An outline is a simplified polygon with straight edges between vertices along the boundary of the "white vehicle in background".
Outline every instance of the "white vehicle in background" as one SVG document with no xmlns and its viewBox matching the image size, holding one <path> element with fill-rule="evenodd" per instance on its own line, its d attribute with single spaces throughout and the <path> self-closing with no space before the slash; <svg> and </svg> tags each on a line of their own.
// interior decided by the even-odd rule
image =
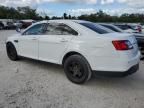
<svg viewBox="0 0 144 108">
<path fill-rule="evenodd" d="M 113 24 L 123 30 L 124 32 L 131 33 L 142 33 L 142 29 L 141 25 L 137 24 Z"/>
<path fill-rule="evenodd" d="M 119 75 L 123 76 L 128 75 L 137 71 L 139 67 L 140 53 L 138 49 L 137 42 L 135 38 L 129 34 L 121 33 L 117 33 L 107 29 L 97 24 L 85 21 L 73 20 L 52 20 L 48 21 L 44 21 L 36 23 L 32 25 L 21 33 L 8 38 L 6 42 L 6 46 L 8 57 L 12 60 L 16 60 L 20 57 L 26 57 L 34 59 L 48 62 L 63 65 L 65 73 L 69 80 L 75 83 L 80 84 L 85 82 L 91 78 L 92 72 L 100 75 L 104 73 L 106 74 Z"/>
<path fill-rule="evenodd" d="M 13 22 L 1 22 L 0 20 L 0 30 L 3 29 L 16 29 L 16 27 Z"/>
<path fill-rule="evenodd" d="M 144 33 L 144 25 L 142 25 L 142 33 Z"/>
<path fill-rule="evenodd" d="M 21 28 L 22 28 L 22 24 L 21 21 L 15 21 L 14 24 L 16 27 Z"/>
</svg>

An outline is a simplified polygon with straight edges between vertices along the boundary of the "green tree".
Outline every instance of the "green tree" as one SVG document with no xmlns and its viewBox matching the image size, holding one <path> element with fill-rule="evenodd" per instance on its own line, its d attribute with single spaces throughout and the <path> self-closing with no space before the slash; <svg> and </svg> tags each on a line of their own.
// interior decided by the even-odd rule
<svg viewBox="0 0 144 108">
<path fill-rule="evenodd" d="M 68 19 L 68 17 L 66 13 L 64 13 L 63 16 L 64 19 Z"/>
<path fill-rule="evenodd" d="M 45 16 L 45 20 L 50 20 L 49 16 Z"/>
</svg>

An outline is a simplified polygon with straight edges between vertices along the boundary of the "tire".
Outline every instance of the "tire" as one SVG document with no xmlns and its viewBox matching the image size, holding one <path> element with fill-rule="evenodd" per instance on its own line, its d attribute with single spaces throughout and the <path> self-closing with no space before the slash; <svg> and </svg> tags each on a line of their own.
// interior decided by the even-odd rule
<svg viewBox="0 0 144 108">
<path fill-rule="evenodd" d="M 4 27 L 3 23 L 1 21 L 0 23 L 0 29 L 1 31 Z"/>
<path fill-rule="evenodd" d="M 7 54 L 10 60 L 14 61 L 18 60 L 18 57 L 17 52 L 13 44 L 11 43 L 7 43 L 6 47 L 7 51 Z"/>
<path fill-rule="evenodd" d="M 144 59 L 144 55 L 141 55 L 140 60 L 143 61 Z"/>
<path fill-rule="evenodd" d="M 69 57 L 65 60 L 64 65 L 64 70 L 67 77 L 71 82 L 78 84 L 82 84 L 89 80 L 91 78 L 92 72 L 90 67 L 86 59 L 83 57 L 79 55 L 73 55 Z"/>
<path fill-rule="evenodd" d="M 2 24 L 1 26 L 0 24 L 0 30 L 4 29 L 3 28 Z"/>
</svg>

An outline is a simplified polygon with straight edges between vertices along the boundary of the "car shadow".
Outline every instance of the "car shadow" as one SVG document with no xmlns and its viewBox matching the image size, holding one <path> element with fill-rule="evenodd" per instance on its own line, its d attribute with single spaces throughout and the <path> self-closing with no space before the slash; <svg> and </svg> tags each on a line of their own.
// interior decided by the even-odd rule
<svg viewBox="0 0 144 108">
<path fill-rule="evenodd" d="M 143 58 L 142 56 L 141 61 L 144 61 L 144 57 Z"/>
<path fill-rule="evenodd" d="M 143 89 L 144 91 L 143 81 L 144 83 L 144 72 L 140 70 L 138 72 L 128 76 L 124 77 L 108 77 L 96 76 L 96 75 L 92 77 L 90 81 L 88 81 L 85 85 L 89 87 L 98 86 L 96 87 L 107 88 L 120 89 L 129 90 L 129 89 L 133 90 L 138 89 L 138 90 Z"/>
<path fill-rule="evenodd" d="M 19 62 L 21 62 L 29 66 L 34 68 L 35 69 L 43 69 L 41 70 L 45 71 L 49 72 L 47 71 L 52 72 L 56 72 L 58 74 L 62 74 L 63 73 L 64 75 L 64 71 L 62 66 L 60 65 L 47 62 L 37 60 L 26 58 L 21 58 Z"/>
<path fill-rule="evenodd" d="M 83 84 L 79 86 L 90 87 L 95 87 L 106 88 L 127 89 L 144 89 L 143 83 L 144 81 L 144 74 L 143 70 L 139 70 L 138 72 L 133 74 L 126 77 L 106 77 L 93 75 L 91 79 L 87 82 L 84 84 Z M 63 66 L 59 65 L 46 62 L 30 59 L 26 58 L 22 58 L 22 60 L 21 61 L 32 66 L 38 67 L 39 69 L 39 67 L 45 70 L 49 70 L 53 72 L 55 72 L 61 76 L 63 75 L 66 79 L 65 74 L 63 68 Z"/>
</svg>

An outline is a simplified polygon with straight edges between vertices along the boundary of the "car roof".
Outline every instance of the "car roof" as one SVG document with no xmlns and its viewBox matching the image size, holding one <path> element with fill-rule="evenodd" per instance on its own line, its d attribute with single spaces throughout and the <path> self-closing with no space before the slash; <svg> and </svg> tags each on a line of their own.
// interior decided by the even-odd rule
<svg viewBox="0 0 144 108">
<path fill-rule="evenodd" d="M 68 20 L 64 19 L 60 19 L 58 20 L 46 20 L 40 21 L 34 24 L 48 23 L 51 22 L 64 23 L 74 22 L 77 23 L 82 23 L 86 22 L 85 23 L 90 21 L 78 20 Z"/>
<path fill-rule="evenodd" d="M 99 23 L 98 24 L 103 25 L 112 26 L 110 27 L 118 28 L 116 25 L 107 23 Z"/>
<path fill-rule="evenodd" d="M 113 27 L 117 27 L 113 24 L 105 23 L 99 23 L 97 24 L 104 25 L 110 26 Z"/>
</svg>

